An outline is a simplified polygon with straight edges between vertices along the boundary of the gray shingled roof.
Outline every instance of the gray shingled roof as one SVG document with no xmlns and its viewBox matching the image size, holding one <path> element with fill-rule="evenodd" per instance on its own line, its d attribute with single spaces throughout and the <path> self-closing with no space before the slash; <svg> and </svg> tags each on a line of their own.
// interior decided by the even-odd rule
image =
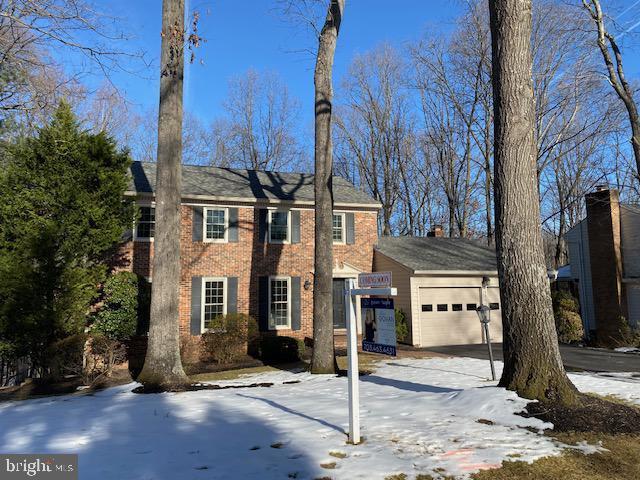
<svg viewBox="0 0 640 480">
<path fill-rule="evenodd" d="M 472 240 L 456 238 L 428 237 L 406 237 L 381 237 L 376 248 L 383 254 L 414 271 L 478 271 L 488 272 L 497 270 L 495 250 Z"/>
<path fill-rule="evenodd" d="M 249 200 L 314 201 L 314 176 L 309 174 L 287 173 L 199 166 L 182 165 L 182 197 L 196 196 L 229 197 Z M 335 204 L 355 204 L 376 207 L 380 204 L 346 180 L 340 177 L 334 177 L 333 187 Z M 156 164 L 148 162 L 133 162 L 131 169 L 131 180 L 129 189 L 138 193 L 153 193 L 156 177 Z"/>
</svg>

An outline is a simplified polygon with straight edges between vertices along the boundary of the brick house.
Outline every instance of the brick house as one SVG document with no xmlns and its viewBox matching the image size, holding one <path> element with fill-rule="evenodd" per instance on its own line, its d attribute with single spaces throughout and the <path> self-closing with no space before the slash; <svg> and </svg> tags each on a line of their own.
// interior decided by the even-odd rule
<svg viewBox="0 0 640 480">
<path fill-rule="evenodd" d="M 248 314 L 257 319 L 261 331 L 300 338 L 311 337 L 313 329 L 314 197 L 313 175 L 184 165 L 182 169 L 182 202 L 180 308 L 180 329 L 183 337 L 197 337 L 210 328 L 218 315 L 236 312 Z M 333 230 L 334 246 L 334 292 L 342 292 L 345 278 L 356 278 L 358 273 L 372 271 L 374 246 L 377 242 L 377 216 L 380 204 L 342 178 L 335 177 Z M 127 195 L 134 197 L 140 211 L 140 218 L 134 227 L 132 237 L 123 247 L 132 271 L 153 281 L 152 263 L 155 214 L 154 205 L 155 163 L 134 162 L 131 167 L 131 183 Z M 334 295 L 334 325 L 336 329 L 345 328 L 343 295 Z"/>
</svg>

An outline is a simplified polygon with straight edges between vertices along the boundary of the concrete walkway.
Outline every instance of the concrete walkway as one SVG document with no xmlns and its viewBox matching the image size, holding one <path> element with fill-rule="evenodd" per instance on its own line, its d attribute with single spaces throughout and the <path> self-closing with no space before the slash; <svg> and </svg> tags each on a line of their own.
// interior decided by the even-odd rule
<svg viewBox="0 0 640 480">
<path fill-rule="evenodd" d="M 566 370 L 574 371 L 619 372 L 640 372 L 640 354 L 621 353 L 609 350 L 560 345 L 560 350 Z M 488 359 L 487 345 L 456 345 L 454 346 L 430 347 L 417 349 L 410 347 L 400 347 L 403 351 L 410 355 L 411 351 L 449 355 L 482 359 Z M 494 359 L 502 361 L 502 343 L 493 344 Z"/>
</svg>

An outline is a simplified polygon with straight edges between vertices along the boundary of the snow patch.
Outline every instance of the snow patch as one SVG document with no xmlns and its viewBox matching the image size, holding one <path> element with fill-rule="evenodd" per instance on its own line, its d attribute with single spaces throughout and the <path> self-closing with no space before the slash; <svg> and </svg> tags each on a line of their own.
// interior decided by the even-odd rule
<svg viewBox="0 0 640 480">
<path fill-rule="evenodd" d="M 58 397 L 0 404 L 0 451 L 11 453 L 45 452 L 78 453 L 83 479 L 173 479 L 236 478 L 251 479 L 312 478 L 328 476 L 334 479 L 382 479 L 394 473 L 405 473 L 411 477 L 421 473 L 436 477 L 448 475 L 464 478 L 482 469 L 499 467 L 503 461 L 514 459 L 530 462 L 548 455 L 559 455 L 566 447 L 539 433 L 552 425 L 518 415 L 529 402 L 487 380 L 490 373 L 487 361 L 464 358 L 439 358 L 435 359 L 397 359 L 383 362 L 375 373 L 361 377 L 361 418 L 364 443 L 356 446 L 347 444 L 347 378 L 286 371 L 267 372 L 215 383 L 221 385 L 246 386 L 257 383 L 274 383 L 271 388 L 246 388 L 140 395 L 130 392 L 137 384 L 114 387 L 88 396 Z M 614 396 L 640 404 L 640 381 L 629 374 L 609 377 L 581 373 L 570 375 L 580 390 Z M 587 453 L 603 451 L 602 446 L 582 444 L 572 447 Z M 495 363 L 499 375 L 502 364 Z"/>
</svg>

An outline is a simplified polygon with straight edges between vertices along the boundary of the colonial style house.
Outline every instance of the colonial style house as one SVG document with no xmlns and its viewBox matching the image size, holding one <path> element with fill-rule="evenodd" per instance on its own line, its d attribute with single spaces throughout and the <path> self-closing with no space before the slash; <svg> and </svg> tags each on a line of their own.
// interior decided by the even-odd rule
<svg viewBox="0 0 640 480">
<path fill-rule="evenodd" d="M 212 327 L 217 316 L 234 312 L 249 314 L 257 319 L 261 331 L 302 338 L 312 336 L 314 252 L 314 179 L 312 175 L 184 165 L 182 169 L 180 320 L 180 329 L 183 336 L 198 336 Z M 374 246 L 377 242 L 377 216 L 380 204 L 342 178 L 335 177 L 333 183 L 335 209 L 333 217 L 334 283 L 334 325 L 337 330 L 344 328 L 343 288 L 345 279 L 357 277 L 358 273 L 372 271 Z M 154 193 L 156 163 L 133 162 L 131 169 L 131 185 L 127 194 L 134 197 L 140 209 L 140 217 L 134 228 L 132 237 L 124 247 L 133 271 L 153 281 L 152 263 L 155 218 Z"/>
</svg>

